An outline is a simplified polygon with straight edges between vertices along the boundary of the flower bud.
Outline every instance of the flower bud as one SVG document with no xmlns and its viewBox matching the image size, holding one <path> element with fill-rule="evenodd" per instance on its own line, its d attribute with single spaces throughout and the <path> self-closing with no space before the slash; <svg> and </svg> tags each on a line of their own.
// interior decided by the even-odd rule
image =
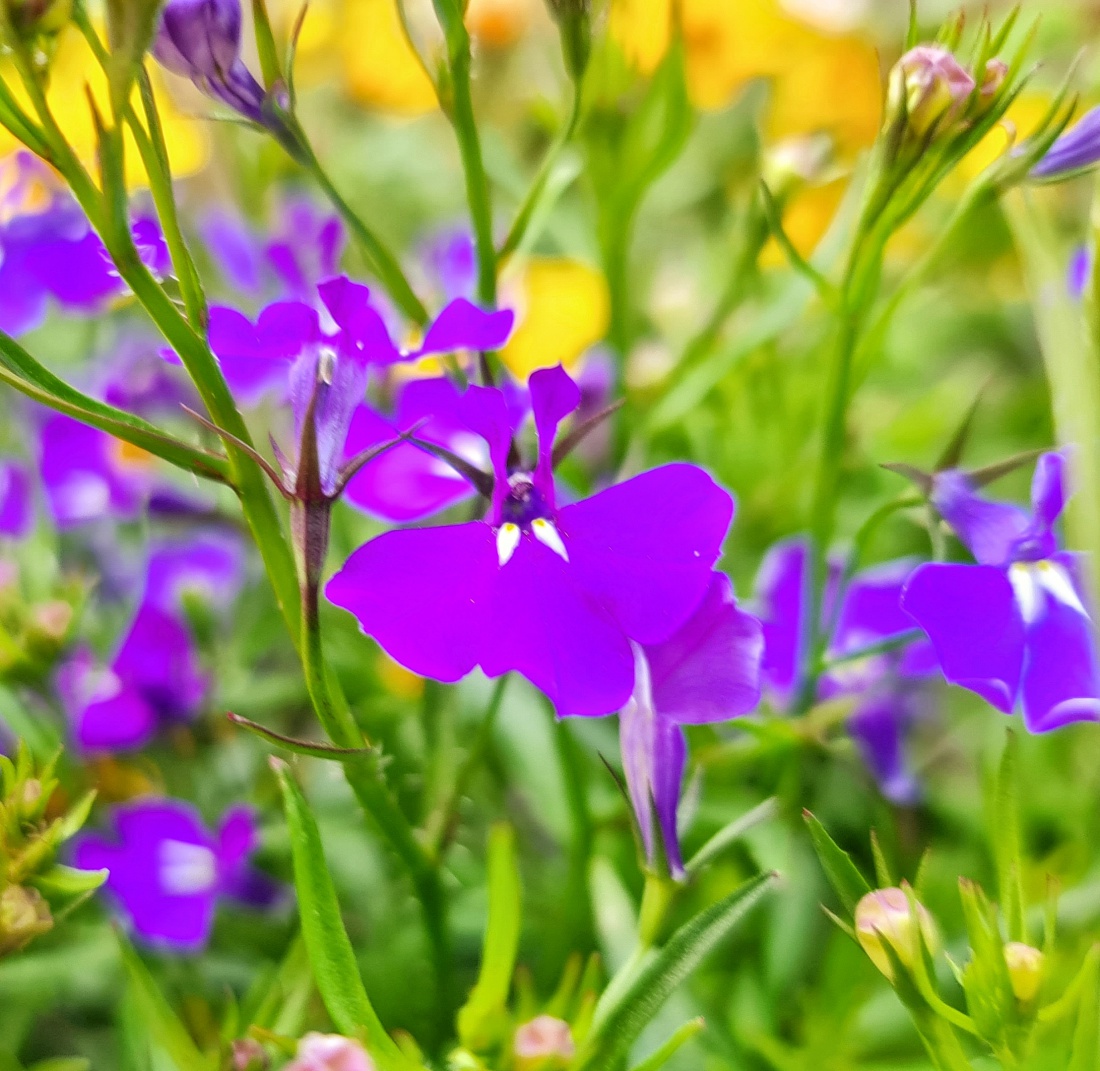
<svg viewBox="0 0 1100 1071">
<path fill-rule="evenodd" d="M 995 58 L 986 63 L 980 89 L 982 99 L 988 99 L 999 91 L 1004 82 L 1008 72 L 1008 65 L 1002 60 Z"/>
<path fill-rule="evenodd" d="M 375 1071 L 375 1066 L 370 1056 L 358 1041 L 337 1035 L 323 1035 L 319 1033 L 311 1033 L 300 1039 L 295 1059 L 283 1071 Z"/>
<path fill-rule="evenodd" d="M 784 140 L 768 150 L 763 160 L 763 179 L 774 196 L 780 201 L 802 185 L 819 182 L 828 175 L 834 160 L 834 142 L 830 136 L 820 132 L 815 134 L 793 137 Z"/>
<path fill-rule="evenodd" d="M 259 1042 L 252 1038 L 236 1039 L 232 1044 L 230 1065 L 233 1071 L 265 1071 L 269 1064 L 267 1054 Z"/>
<path fill-rule="evenodd" d="M 887 943 L 904 966 L 911 967 L 920 953 L 920 943 L 906 892 L 900 888 L 889 888 L 869 893 L 860 900 L 855 910 L 855 927 L 859 943 L 882 974 L 893 981 L 893 969 L 883 941 Z M 917 904 L 916 913 L 919 926 L 919 937 L 928 948 L 934 951 L 938 946 L 938 937 L 932 917 L 922 905 Z"/>
<path fill-rule="evenodd" d="M 1043 955 L 1039 949 L 1020 942 L 1008 942 L 1003 949 L 1013 992 L 1017 1000 L 1022 1004 L 1029 1004 L 1038 994 L 1042 975 Z"/>
<path fill-rule="evenodd" d="M 520 1067 L 551 1060 L 564 1063 L 575 1055 L 575 1046 L 569 1024 L 561 1019 L 547 1015 L 541 1015 L 517 1028 L 514 1040 L 514 1052 Z"/>
<path fill-rule="evenodd" d="M 919 136 L 925 134 L 937 123 L 943 128 L 948 127 L 958 118 L 975 87 L 975 80 L 958 62 L 950 51 L 936 46 L 921 45 L 909 50 L 897 62 L 890 74 L 887 107 L 887 115 L 895 120 L 904 116 L 907 127 Z"/>
<path fill-rule="evenodd" d="M 36 890 L 17 885 L 9 885 L 0 895 L 0 956 L 19 950 L 36 937 L 52 929 L 53 922 L 47 903 Z"/>
<path fill-rule="evenodd" d="M 16 31 L 22 36 L 28 38 L 40 35 L 51 35 L 59 33 L 70 20 L 72 12 L 72 0 L 5 0 L 9 18 Z"/>
</svg>

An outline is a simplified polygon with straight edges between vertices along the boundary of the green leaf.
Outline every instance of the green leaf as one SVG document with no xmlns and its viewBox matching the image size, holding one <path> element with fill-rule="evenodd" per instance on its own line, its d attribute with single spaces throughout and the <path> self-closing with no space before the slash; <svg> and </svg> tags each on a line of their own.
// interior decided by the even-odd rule
<svg viewBox="0 0 1100 1071">
<path fill-rule="evenodd" d="M 494 1025 L 504 1019 L 514 970 L 520 932 L 521 906 L 521 886 L 515 855 L 514 832 L 507 824 L 497 824 L 490 831 L 488 849 L 488 884 L 489 906 L 480 974 L 466 1004 L 458 1013 L 458 1032 L 462 1044 L 476 1052 L 492 1041 Z"/>
<path fill-rule="evenodd" d="M 1019 794 L 1018 755 L 1019 745 L 1017 735 L 1009 729 L 996 780 L 993 807 L 993 839 L 997 865 L 1000 901 L 1008 930 L 1009 940 L 1027 942 L 1022 875 L 1022 857 L 1019 824 Z"/>
<path fill-rule="evenodd" d="M 631 1071 L 659 1071 L 683 1045 L 700 1033 L 705 1028 L 705 1020 L 700 1016 L 685 1023 L 672 1034 L 655 1052 L 635 1066 Z"/>
<path fill-rule="evenodd" d="M 343 748 L 311 741 L 302 740 L 286 736 L 230 711 L 226 713 L 226 718 L 232 723 L 258 736 L 273 745 L 287 751 L 322 760 L 346 762 L 353 759 L 367 757 L 375 753 L 373 748 Z"/>
<path fill-rule="evenodd" d="M 72 912 L 94 894 L 108 878 L 110 872 L 106 869 L 92 871 L 75 869 L 64 865 L 55 865 L 28 882 L 37 889 L 49 903 L 52 915 L 57 920 Z"/>
<path fill-rule="evenodd" d="M 82 1057 L 61 1057 L 44 1060 L 31 1065 L 28 1071 L 91 1071 L 91 1061 Z"/>
<path fill-rule="evenodd" d="M 406 1057 L 386 1032 L 371 1003 L 362 981 L 354 952 L 344 926 L 337 897 L 326 863 L 318 827 L 305 799 L 285 762 L 272 758 L 271 764 L 281 788 L 290 834 L 295 884 L 304 939 L 318 989 L 327 1009 L 338 1029 L 348 1036 L 364 1036 L 368 1048 L 382 1071 L 407 1071 L 418 1066 Z"/>
<path fill-rule="evenodd" d="M 1080 995 L 1077 1021 L 1074 1032 L 1071 1059 L 1066 1071 L 1093 1071 L 1100 1063 L 1100 958 L 1091 955 L 1086 964 Z"/>
<path fill-rule="evenodd" d="M 707 954 L 717 947 L 773 886 L 778 876 L 772 873 L 761 875 L 743 884 L 723 900 L 697 915 L 678 929 L 656 955 L 650 958 L 627 987 L 610 986 L 608 992 L 615 994 L 610 1005 L 597 1008 L 595 1025 L 574 1065 L 576 1071 L 607 1071 L 618 1066 L 627 1056 L 632 1045 L 677 986 L 694 971 Z"/>
<path fill-rule="evenodd" d="M 123 964 L 131 997 L 138 1017 L 146 1034 L 170 1059 L 178 1071 L 212 1071 L 213 1063 L 201 1052 L 185 1027 L 172 1009 L 166 998 L 128 940 L 120 932 L 118 936 Z"/>
<path fill-rule="evenodd" d="M 815 851 L 828 878 L 847 911 L 853 915 L 860 899 L 872 891 L 866 880 L 852 861 L 850 855 L 842 850 L 832 839 L 817 818 L 808 810 L 803 813 Z"/>
</svg>

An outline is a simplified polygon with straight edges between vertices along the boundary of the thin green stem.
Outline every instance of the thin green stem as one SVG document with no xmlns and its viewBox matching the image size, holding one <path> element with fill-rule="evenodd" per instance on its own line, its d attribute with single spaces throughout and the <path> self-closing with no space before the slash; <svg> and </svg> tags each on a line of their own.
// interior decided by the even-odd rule
<svg viewBox="0 0 1100 1071">
<path fill-rule="evenodd" d="M 562 153 L 571 141 L 578 127 L 582 112 L 582 101 L 581 86 L 574 85 L 573 98 L 569 116 L 565 125 L 547 152 L 533 182 L 526 195 L 504 242 L 497 255 L 500 261 L 504 261 L 521 246 L 533 217 L 540 205 L 548 182 Z"/>
<path fill-rule="evenodd" d="M 301 128 L 296 123 L 293 130 L 300 142 L 302 153 L 301 162 L 333 205 L 358 242 L 369 264 L 400 308 L 412 321 L 421 326 L 429 320 L 427 310 L 414 292 L 395 255 L 353 209 L 336 187 L 320 162 Z"/>
<path fill-rule="evenodd" d="M 571 949 L 590 949 L 594 942 L 594 920 L 588 880 L 589 865 L 593 849 L 594 829 L 588 802 L 587 781 L 583 763 L 583 758 L 567 722 L 552 713 L 552 731 L 561 769 L 571 828 L 571 841 L 569 851 L 569 903 L 572 938 L 566 945 Z"/>
</svg>

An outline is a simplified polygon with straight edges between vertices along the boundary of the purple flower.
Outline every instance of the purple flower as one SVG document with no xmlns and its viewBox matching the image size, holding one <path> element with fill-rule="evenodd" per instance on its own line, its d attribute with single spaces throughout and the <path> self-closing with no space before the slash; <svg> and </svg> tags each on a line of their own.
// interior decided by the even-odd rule
<svg viewBox="0 0 1100 1071">
<path fill-rule="evenodd" d="M 86 648 L 78 650 L 58 671 L 57 688 L 79 744 L 86 752 L 136 749 L 149 741 L 162 724 L 190 719 L 198 712 L 208 689 L 208 681 L 198 668 L 194 646 L 187 628 L 172 614 L 147 601 L 140 606 L 110 666 L 101 666 Z"/>
<path fill-rule="evenodd" d="M 1008 714 L 1020 703 L 1028 731 L 1040 733 L 1077 721 L 1100 721 L 1100 675 L 1093 626 L 1084 603 L 1073 555 L 1059 551 L 1054 525 L 1065 505 L 1064 458 L 1056 452 L 1040 457 L 1032 481 L 1032 513 L 1010 504 L 991 501 L 980 496 L 965 475 L 955 470 L 936 474 L 932 495 L 933 504 L 978 561 L 975 565 L 930 563 L 917 568 L 906 585 L 901 604 L 931 639 L 946 679 L 976 692 L 998 709 Z"/>
<path fill-rule="evenodd" d="M 317 284 L 336 275 L 345 239 L 343 227 L 338 217 L 321 213 L 310 199 L 291 196 L 278 209 L 279 224 L 274 234 L 256 232 L 241 219 L 219 210 L 208 215 L 201 225 L 203 235 L 227 281 L 247 295 L 260 295 L 274 288 L 283 296 L 307 302 L 315 294 Z"/>
<path fill-rule="evenodd" d="M 358 549 L 326 587 L 329 600 L 355 614 L 361 626 L 397 661 L 415 673 L 444 681 L 457 681 L 478 666 L 491 678 L 516 670 L 548 695 L 560 714 L 602 715 L 622 709 L 632 694 L 635 676 L 632 643 L 657 644 L 669 638 L 689 617 L 705 595 L 733 510 L 732 499 L 701 468 L 673 463 L 642 474 L 575 504 L 558 506 L 552 468 L 557 425 L 579 406 L 579 389 L 560 366 L 535 373 L 530 380 L 531 404 L 539 445 L 536 465 L 518 466 L 510 461 L 517 424 L 502 390 L 470 386 L 461 399 L 460 416 L 487 444 L 493 472 L 479 481 L 490 503 L 486 518 L 464 524 L 387 532 Z"/>
<path fill-rule="evenodd" d="M 39 437 L 40 471 L 50 512 L 59 527 L 69 527 L 109 515 L 123 519 L 132 519 L 141 512 L 151 488 L 154 472 L 154 458 L 144 451 L 65 415 L 49 414 L 43 421 Z"/>
<path fill-rule="evenodd" d="M 180 612 L 189 596 L 197 596 L 209 605 L 225 610 L 233 603 L 244 582 L 245 558 L 243 546 L 238 538 L 212 533 L 206 533 L 190 538 L 156 544 L 149 555 L 144 600 L 170 613 Z"/>
<path fill-rule="evenodd" d="M 917 639 L 894 651 L 837 664 L 819 680 L 817 699 L 853 695 L 858 701 L 847 727 L 884 796 L 897 803 L 912 802 L 918 787 L 906 764 L 904 742 L 921 709 L 919 682 L 935 670 L 935 656 L 929 642 Z M 800 538 L 777 543 L 767 554 L 757 577 L 757 611 L 762 621 L 765 644 L 763 675 L 766 688 L 780 708 L 791 705 L 808 653 L 808 544 Z M 835 624 L 826 658 L 834 663 L 879 642 L 900 638 L 912 631 L 912 621 L 900 606 L 900 596 L 914 563 L 905 560 L 882 564 L 859 574 L 846 586 L 839 609 L 836 604 L 842 571 L 837 564 L 831 568 L 822 610 L 823 625 Z"/>
<path fill-rule="evenodd" d="M 16 539 L 21 539 L 29 533 L 34 522 L 30 480 L 27 470 L 20 464 L 9 462 L 0 462 L 0 536 Z"/>
<path fill-rule="evenodd" d="M 1088 285 L 1092 269 L 1092 259 L 1091 250 L 1085 246 L 1081 246 L 1072 253 L 1067 271 L 1066 284 L 1067 290 L 1072 298 L 1079 300 L 1083 297 L 1085 290 Z"/>
<path fill-rule="evenodd" d="M 175 799 L 143 799 L 118 808 L 112 813 L 114 835 L 84 834 L 75 842 L 73 864 L 81 870 L 110 870 L 105 887 L 135 934 L 146 943 L 175 952 L 198 952 L 208 943 L 218 899 L 226 896 L 262 907 L 271 905 L 278 896 L 277 885 L 251 868 L 248 861 L 256 846 L 257 832 L 251 812 L 246 807 L 232 807 L 225 815 L 216 834 L 209 833 L 193 806 Z"/>
<path fill-rule="evenodd" d="M 220 101 L 244 117 L 259 125 L 270 125 L 265 113 L 266 92 L 240 58 L 240 45 L 242 14 L 239 0 L 169 0 L 162 9 L 152 51 L 156 59 L 171 72 L 189 79 L 204 93 Z"/>
<path fill-rule="evenodd" d="M 146 335 L 126 334 L 114 343 L 109 354 L 105 354 L 100 362 L 101 370 L 97 395 L 102 396 L 107 403 L 148 418 L 160 416 L 177 417 L 182 404 L 196 409 L 198 396 L 191 383 L 177 373 L 176 369 L 168 367 L 160 355 L 160 343 Z"/>
<path fill-rule="evenodd" d="M 1072 128 L 1058 137 L 1043 157 L 1032 169 L 1031 174 L 1033 178 L 1052 179 L 1064 178 L 1095 166 L 1100 160 L 1100 106 L 1085 113 Z"/>
<path fill-rule="evenodd" d="M 654 865 L 656 854 L 653 812 L 657 817 L 666 858 L 674 877 L 684 873 L 677 827 L 677 812 L 686 761 L 686 744 L 682 725 L 725 721 L 753 710 L 760 698 L 760 669 L 764 643 L 761 625 L 754 617 L 736 608 L 732 585 L 725 575 L 714 573 L 707 594 L 689 619 L 667 641 L 646 645 L 634 644 L 635 674 L 633 695 L 620 713 L 620 737 L 624 771 L 649 865 Z"/>
<path fill-rule="evenodd" d="M 421 258 L 428 275 L 437 290 L 446 300 L 461 297 L 472 299 L 476 290 L 477 278 L 477 260 L 474 240 L 467 227 L 458 226 L 443 229 L 431 237 L 425 244 Z"/>
</svg>

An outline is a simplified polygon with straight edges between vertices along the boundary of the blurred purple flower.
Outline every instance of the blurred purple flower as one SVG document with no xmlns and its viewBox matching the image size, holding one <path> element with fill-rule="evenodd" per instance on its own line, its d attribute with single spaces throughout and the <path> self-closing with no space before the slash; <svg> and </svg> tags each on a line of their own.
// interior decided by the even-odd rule
<svg viewBox="0 0 1100 1071">
<path fill-rule="evenodd" d="M 0 536 L 16 539 L 21 539 L 29 533 L 33 525 L 33 508 L 30 478 L 24 466 L 14 462 L 0 462 Z"/>
<path fill-rule="evenodd" d="M 304 197 L 289 197 L 276 212 L 279 223 L 273 233 L 255 231 L 241 218 L 219 210 L 208 215 L 201 225 L 203 237 L 227 280 L 245 295 L 258 296 L 275 289 L 279 295 L 303 301 L 311 300 L 320 282 L 336 275 L 345 239 L 344 229 L 338 217 L 321 212 L 312 201 Z"/>
<path fill-rule="evenodd" d="M 688 464 L 671 464 L 642 474 L 580 502 L 558 507 L 552 469 L 554 440 L 559 423 L 577 408 L 580 398 L 577 387 L 560 366 L 534 373 L 530 379 L 531 406 L 540 445 L 535 466 L 518 466 L 509 461 L 518 422 L 502 390 L 470 386 L 460 401 L 459 416 L 487 443 L 493 474 L 474 477 L 490 501 L 487 518 L 463 524 L 387 532 L 358 549 L 326 586 L 329 600 L 355 614 L 362 628 L 397 661 L 416 674 L 455 682 L 478 666 L 491 678 L 516 670 L 548 695 L 560 714 L 602 715 L 620 710 L 632 695 L 635 673 L 631 643 L 656 644 L 668 639 L 689 617 L 705 595 L 733 510 L 732 498 L 702 470 Z"/>
<path fill-rule="evenodd" d="M 477 258 L 473 237 L 468 228 L 461 226 L 444 228 L 430 237 L 424 245 L 420 259 L 432 284 L 445 301 L 461 297 L 473 300 L 477 282 Z"/>
<path fill-rule="evenodd" d="M 921 709 L 919 682 L 935 671 L 935 652 L 925 639 L 915 639 L 896 650 L 837 664 L 819 680 L 817 699 L 853 695 L 858 701 L 847 726 L 865 762 L 886 797 L 897 803 L 912 802 L 919 790 L 905 760 L 905 740 Z M 808 625 L 808 543 L 800 538 L 777 543 L 767 554 L 756 579 L 757 612 L 762 620 L 765 643 L 763 674 L 765 688 L 781 708 L 792 703 L 807 653 Z M 901 593 L 914 562 L 903 560 L 883 564 L 861 572 L 846 587 L 838 613 L 837 598 L 842 572 L 837 564 L 831 568 L 822 610 L 823 623 L 835 622 L 827 659 L 834 662 L 880 642 L 900 638 L 913 631 L 913 622 L 900 606 Z"/>
<path fill-rule="evenodd" d="M 152 49 L 154 57 L 167 69 L 189 80 L 202 91 L 256 124 L 270 126 L 271 122 L 265 114 L 266 92 L 240 58 L 242 14 L 239 0 L 169 0 L 162 9 Z"/>
<path fill-rule="evenodd" d="M 1037 734 L 1077 721 L 1100 721 L 1100 672 L 1093 625 L 1084 602 L 1073 555 L 1059 551 L 1054 526 L 1065 505 L 1065 458 L 1056 452 L 1040 457 L 1033 476 L 1031 514 L 1016 505 L 984 499 L 961 471 L 937 473 L 931 497 L 933 504 L 978 561 L 976 565 L 929 563 L 915 570 L 906 585 L 901 605 L 931 638 L 946 679 L 978 693 L 999 710 L 1009 714 L 1020 703 L 1027 730 Z"/>
<path fill-rule="evenodd" d="M 249 858 L 256 848 L 257 834 L 254 818 L 248 808 L 237 806 L 226 812 L 216 834 L 210 834 L 192 805 L 173 799 L 144 799 L 116 808 L 112 815 L 113 835 L 83 834 L 75 841 L 73 864 L 83 870 L 110 870 L 105 887 L 136 936 L 146 943 L 173 952 L 198 952 L 208 943 L 218 900 L 226 896 L 260 908 L 275 904 L 282 891 L 274 881 L 249 866 Z"/>
<path fill-rule="evenodd" d="M 209 605 L 224 611 L 230 607 L 243 585 L 245 570 L 245 551 L 240 539 L 224 534 L 204 533 L 184 539 L 156 543 L 149 554 L 144 600 L 170 613 L 182 611 L 188 596 L 197 596 Z"/>
<path fill-rule="evenodd" d="M 620 739 L 625 776 L 649 865 L 655 864 L 657 850 L 652 818 L 655 810 L 666 857 L 673 876 L 683 875 L 683 864 L 677 829 L 677 811 L 687 758 L 683 725 L 725 721 L 753 710 L 760 698 L 760 671 L 764 642 L 760 621 L 736 607 L 732 585 L 726 575 L 714 573 L 705 597 L 689 619 L 668 639 L 658 644 L 634 644 L 635 674 L 633 695 L 620 713 Z"/>
<path fill-rule="evenodd" d="M 1067 272 L 1066 286 L 1070 296 L 1078 300 L 1082 298 L 1090 278 L 1092 267 L 1092 256 L 1089 247 L 1081 246 L 1072 254 Z"/>
<path fill-rule="evenodd" d="M 109 404 L 148 418 L 158 416 L 178 417 L 181 404 L 194 408 L 198 406 L 198 397 L 192 383 L 163 361 L 160 352 L 160 343 L 146 334 L 124 334 L 99 361 L 101 368 L 98 393 Z"/>
<path fill-rule="evenodd" d="M 1072 127 L 1058 138 L 1043 157 L 1032 169 L 1031 174 L 1034 178 L 1057 179 L 1071 176 L 1076 173 L 1091 168 L 1100 162 L 1100 107 L 1095 107 L 1084 114 Z"/>
</svg>

